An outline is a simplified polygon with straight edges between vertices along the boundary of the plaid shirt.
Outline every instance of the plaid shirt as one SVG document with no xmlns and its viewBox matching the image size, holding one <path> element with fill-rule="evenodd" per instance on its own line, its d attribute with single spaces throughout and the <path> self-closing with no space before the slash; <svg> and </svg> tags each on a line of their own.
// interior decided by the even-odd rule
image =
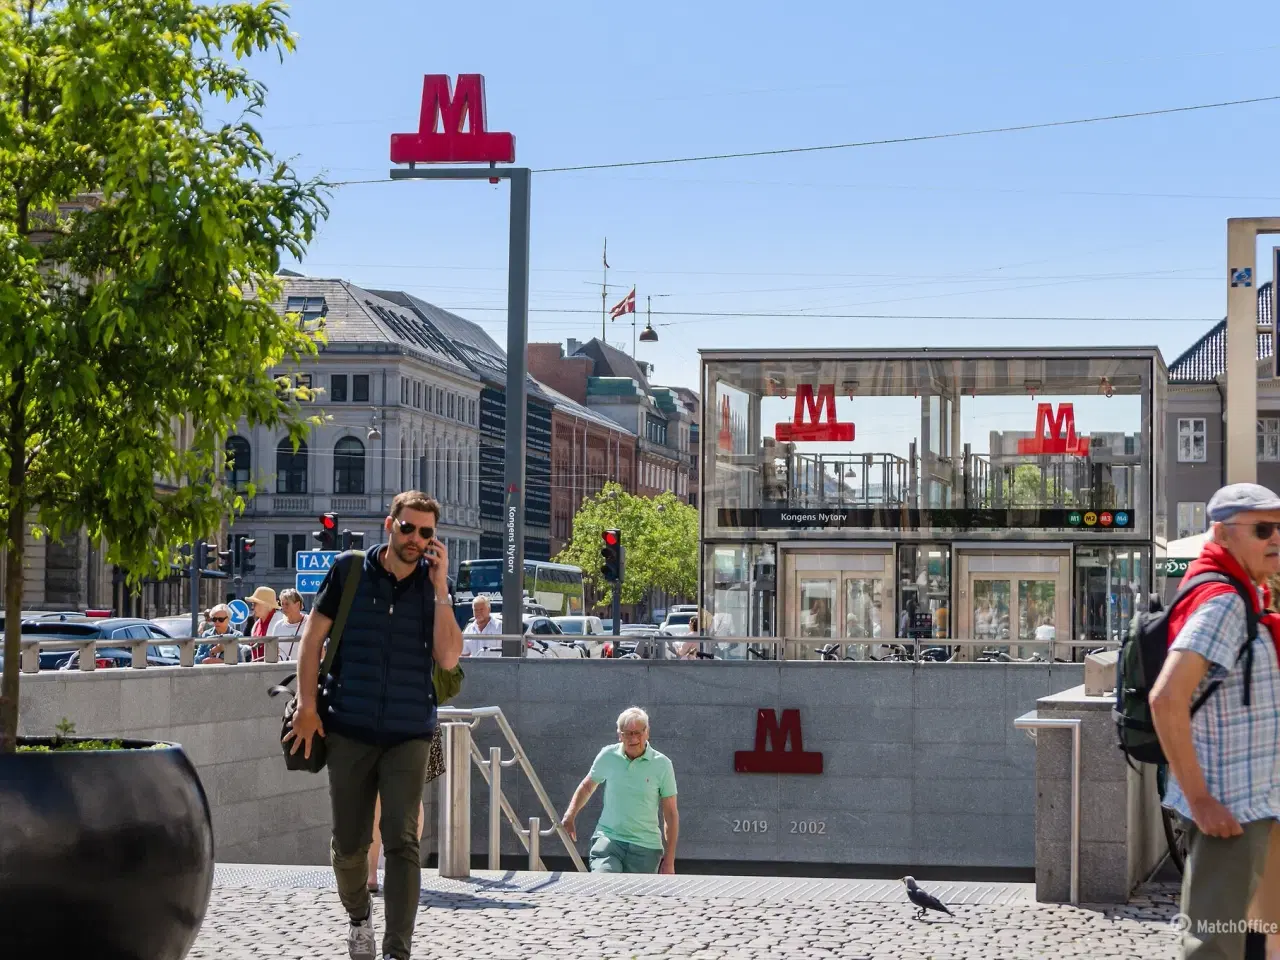
<svg viewBox="0 0 1280 960">
<path fill-rule="evenodd" d="M 1260 622 L 1253 652 L 1250 706 L 1242 704 L 1245 660 L 1236 661 L 1247 634 L 1244 602 L 1238 594 L 1214 596 L 1199 606 L 1182 627 L 1170 649 L 1195 652 L 1210 662 L 1209 670 L 1196 695 L 1212 680 L 1224 677 L 1223 682 L 1192 719 L 1192 742 L 1210 794 L 1226 806 L 1240 823 L 1280 817 L 1280 665 L 1267 627 Z M 1192 813 L 1178 783 L 1171 773 L 1163 804 L 1190 819 Z"/>
</svg>

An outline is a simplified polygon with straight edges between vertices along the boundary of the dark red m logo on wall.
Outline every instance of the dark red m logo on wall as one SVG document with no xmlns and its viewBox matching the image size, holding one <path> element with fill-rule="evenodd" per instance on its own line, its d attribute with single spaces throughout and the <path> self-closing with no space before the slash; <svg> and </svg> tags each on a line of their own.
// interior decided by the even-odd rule
<svg viewBox="0 0 1280 960">
<path fill-rule="evenodd" d="M 840 423 L 836 419 L 834 384 L 818 385 L 816 392 L 813 385 L 802 384 L 797 387 L 794 410 L 793 423 L 778 423 L 775 428 L 775 438 L 781 442 L 802 441 L 853 441 L 855 434 L 854 423 Z"/>
<path fill-rule="evenodd" d="M 451 91 L 449 77 L 445 75 L 425 75 L 418 133 L 392 133 L 390 145 L 391 163 L 510 163 L 515 161 L 514 137 L 511 133 L 486 131 L 484 77 L 479 74 L 458 74 L 456 89 Z M 470 119 L 470 130 L 464 130 L 465 121 Z"/>
<path fill-rule="evenodd" d="M 1038 403 L 1035 436 L 1018 440 L 1018 453 L 1036 455 L 1066 454 L 1086 457 L 1089 452 L 1089 438 L 1077 436 L 1073 403 L 1060 403 L 1055 417 L 1051 403 Z"/>
<path fill-rule="evenodd" d="M 819 752 L 807 752 L 803 749 L 800 714 L 798 709 L 783 710 L 780 723 L 774 709 L 759 709 L 757 715 L 754 750 L 748 751 L 736 751 L 734 761 L 735 771 L 741 773 L 821 774 L 823 770 L 823 755 Z"/>
</svg>

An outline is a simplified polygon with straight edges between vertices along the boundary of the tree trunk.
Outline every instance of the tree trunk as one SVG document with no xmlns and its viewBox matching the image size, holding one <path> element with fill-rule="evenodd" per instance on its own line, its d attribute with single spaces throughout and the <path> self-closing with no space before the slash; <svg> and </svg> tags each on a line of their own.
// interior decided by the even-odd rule
<svg viewBox="0 0 1280 960">
<path fill-rule="evenodd" d="M 6 551 L 5 615 L 3 677 L 0 686 L 0 754 L 15 752 L 19 710 L 19 686 L 21 663 L 20 643 L 22 624 L 21 612 L 24 592 L 25 512 L 21 489 L 22 460 L 20 456 L 17 460 L 19 475 L 18 484 L 14 485 L 11 471 L 9 487 L 11 494 L 19 494 L 10 500 L 7 536 L 9 545 Z"/>
</svg>

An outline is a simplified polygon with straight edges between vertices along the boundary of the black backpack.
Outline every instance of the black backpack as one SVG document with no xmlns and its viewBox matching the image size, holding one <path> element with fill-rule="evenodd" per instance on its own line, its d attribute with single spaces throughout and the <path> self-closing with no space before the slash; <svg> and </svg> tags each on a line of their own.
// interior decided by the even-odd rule
<svg viewBox="0 0 1280 960">
<path fill-rule="evenodd" d="M 1258 615 L 1255 611 L 1251 587 L 1226 574 L 1211 572 L 1194 576 L 1182 585 L 1166 611 L 1158 597 L 1152 597 L 1150 612 L 1140 612 L 1135 615 L 1117 658 L 1116 703 L 1113 713 L 1118 733 L 1118 744 L 1128 763 L 1165 763 L 1165 758 L 1152 719 L 1149 701 L 1151 689 L 1163 667 L 1169 651 L 1169 616 L 1186 595 L 1206 583 L 1224 583 L 1233 587 L 1245 602 L 1248 636 L 1235 661 L 1245 660 L 1243 703 L 1249 705 L 1254 642 L 1258 631 Z M 1195 714 L 1221 685 L 1222 679 L 1209 683 L 1192 704 L 1191 715 Z"/>
</svg>

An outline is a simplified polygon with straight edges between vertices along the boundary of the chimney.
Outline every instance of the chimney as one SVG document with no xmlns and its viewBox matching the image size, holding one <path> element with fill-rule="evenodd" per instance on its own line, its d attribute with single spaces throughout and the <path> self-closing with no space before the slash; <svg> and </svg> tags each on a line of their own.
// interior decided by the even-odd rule
<svg viewBox="0 0 1280 960">
<path fill-rule="evenodd" d="M 582 345 L 580 341 L 574 338 L 568 338 L 566 341 L 566 354 L 570 356 L 574 354 L 580 349 Z"/>
</svg>

